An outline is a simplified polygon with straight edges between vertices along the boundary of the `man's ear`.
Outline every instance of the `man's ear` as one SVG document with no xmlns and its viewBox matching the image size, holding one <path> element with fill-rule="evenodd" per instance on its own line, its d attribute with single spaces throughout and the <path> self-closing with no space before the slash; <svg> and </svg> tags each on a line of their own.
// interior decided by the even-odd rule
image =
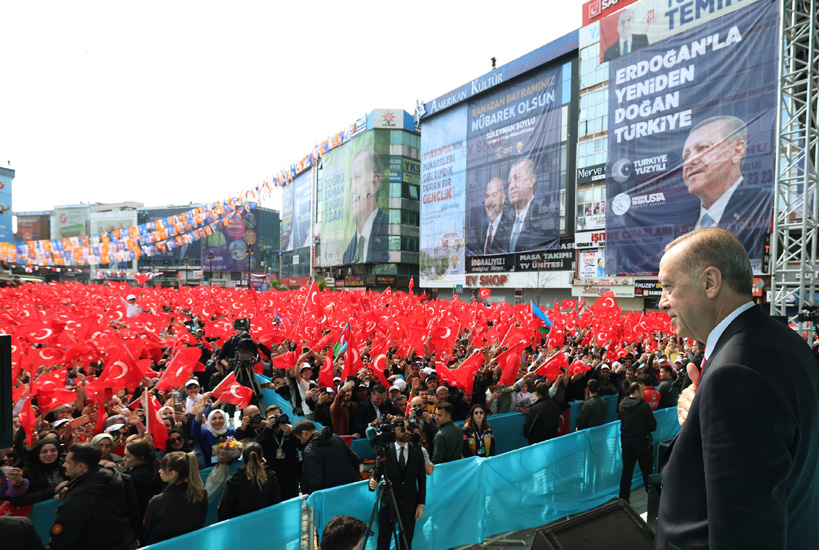
<svg viewBox="0 0 819 550">
<path fill-rule="evenodd" d="M 373 176 L 373 197 L 374 195 L 377 199 L 377 195 L 380 190 L 382 181 L 382 177 L 381 174 L 378 174 L 374 173 Z"/>
<path fill-rule="evenodd" d="M 710 299 L 714 299 L 718 295 L 723 283 L 723 279 L 720 270 L 713 266 L 708 266 L 703 272 L 703 280 L 704 280 L 706 296 Z"/>
</svg>

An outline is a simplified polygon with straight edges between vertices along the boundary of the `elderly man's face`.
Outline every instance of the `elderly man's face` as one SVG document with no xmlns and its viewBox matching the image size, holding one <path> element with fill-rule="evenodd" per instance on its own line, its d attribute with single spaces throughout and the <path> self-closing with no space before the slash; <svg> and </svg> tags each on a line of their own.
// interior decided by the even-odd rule
<svg viewBox="0 0 819 550">
<path fill-rule="evenodd" d="M 713 327 L 713 323 L 709 319 L 709 300 L 706 294 L 706 284 L 705 277 L 700 274 L 691 275 L 686 271 L 687 266 L 682 264 L 680 257 L 690 241 L 678 244 L 666 253 L 660 261 L 658 280 L 662 287 L 662 294 L 659 304 L 661 309 L 666 310 L 672 319 L 672 325 L 676 328 L 678 336 L 693 338 L 700 341 L 706 341 L 709 334 Z"/>
<path fill-rule="evenodd" d="M 720 122 L 715 122 L 696 129 L 690 134 L 685 143 L 683 153 L 683 178 L 690 194 L 697 196 L 708 207 L 734 184 L 739 175 L 739 167 L 745 152 L 746 142 L 725 135 L 725 125 Z"/>
<path fill-rule="evenodd" d="M 500 215 L 505 199 L 502 180 L 498 178 L 493 178 L 487 185 L 485 193 L 485 209 L 489 220 L 493 222 Z"/>
<path fill-rule="evenodd" d="M 527 167 L 528 163 L 524 162 L 520 162 L 512 166 L 509 173 L 508 190 L 509 202 L 517 209 L 522 209 L 529 201 L 533 196 L 533 190 L 535 182 L 535 177 L 533 173 L 530 173 Z"/>
<path fill-rule="evenodd" d="M 618 20 L 618 32 L 621 39 L 626 40 L 630 39 L 635 21 L 634 11 L 629 10 L 625 10 L 620 16 Z"/>
<path fill-rule="evenodd" d="M 350 199 L 352 219 L 357 225 L 363 225 L 377 205 L 377 194 L 380 187 L 380 177 L 375 175 L 372 168 L 372 164 L 367 154 L 359 154 L 354 160 L 351 169 L 351 176 Z"/>
</svg>

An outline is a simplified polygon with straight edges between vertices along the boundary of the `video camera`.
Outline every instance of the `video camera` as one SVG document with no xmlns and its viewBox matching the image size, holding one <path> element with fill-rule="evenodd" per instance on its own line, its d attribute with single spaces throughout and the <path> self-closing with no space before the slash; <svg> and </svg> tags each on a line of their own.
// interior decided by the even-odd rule
<svg viewBox="0 0 819 550">
<path fill-rule="evenodd" d="M 365 434 L 373 447 L 377 456 L 382 459 L 386 458 L 386 452 L 390 445 L 394 444 L 396 441 L 395 429 L 403 426 L 403 419 L 397 419 L 390 422 L 383 422 L 376 425 L 375 427 L 371 426 L 366 429 Z"/>
<path fill-rule="evenodd" d="M 807 322 L 815 324 L 819 318 L 819 306 L 813 305 L 803 305 L 802 310 L 798 315 L 798 322 Z"/>
</svg>

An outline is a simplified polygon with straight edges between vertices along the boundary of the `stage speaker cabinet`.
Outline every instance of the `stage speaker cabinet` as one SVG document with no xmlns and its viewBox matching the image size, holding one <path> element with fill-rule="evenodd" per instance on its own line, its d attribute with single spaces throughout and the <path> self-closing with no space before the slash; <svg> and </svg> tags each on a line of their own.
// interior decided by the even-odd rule
<svg viewBox="0 0 819 550">
<path fill-rule="evenodd" d="M 617 499 L 573 518 L 539 529 L 530 550 L 652 550 L 654 534 L 642 519 L 625 500 Z"/>
</svg>

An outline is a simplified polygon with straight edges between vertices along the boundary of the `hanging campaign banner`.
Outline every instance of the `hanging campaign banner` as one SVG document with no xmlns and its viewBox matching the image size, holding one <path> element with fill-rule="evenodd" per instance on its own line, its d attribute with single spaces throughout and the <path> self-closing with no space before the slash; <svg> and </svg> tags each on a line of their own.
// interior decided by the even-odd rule
<svg viewBox="0 0 819 550">
<path fill-rule="evenodd" d="M 610 75 L 608 161 L 606 169 L 606 274 L 657 273 L 664 246 L 675 237 L 699 227 L 718 225 L 733 231 L 743 243 L 756 269 L 761 269 L 765 235 L 771 228 L 774 190 L 774 152 L 777 80 L 778 7 L 776 2 L 707 3 L 688 10 L 670 9 L 666 0 L 643 0 L 628 8 L 637 19 L 649 22 L 648 43 L 636 48 L 637 40 L 632 38 L 632 47 L 609 60 Z"/>
<path fill-rule="evenodd" d="M 285 186 L 282 191 L 281 240 L 282 251 L 290 251 L 310 245 L 309 241 L 311 218 L 312 194 L 312 170 L 308 170 L 297 177 L 289 186 Z"/>
<path fill-rule="evenodd" d="M 465 227 L 468 271 L 479 270 L 502 259 L 501 255 L 559 248 L 559 198 L 562 86 L 562 66 L 548 68 L 469 103 L 467 115 L 467 154 Z"/>
<path fill-rule="evenodd" d="M 330 152 L 323 158 L 322 181 L 323 198 L 321 234 L 321 265 L 325 267 L 369 263 L 384 263 L 389 261 L 389 227 L 388 210 L 390 181 L 389 134 L 369 131 Z"/>
<path fill-rule="evenodd" d="M 422 202 L 420 217 L 420 286 L 429 287 L 463 285 L 465 276 L 464 227 L 467 105 L 462 105 L 424 122 L 422 126 L 421 168 L 422 172 L 421 190 Z"/>
</svg>

